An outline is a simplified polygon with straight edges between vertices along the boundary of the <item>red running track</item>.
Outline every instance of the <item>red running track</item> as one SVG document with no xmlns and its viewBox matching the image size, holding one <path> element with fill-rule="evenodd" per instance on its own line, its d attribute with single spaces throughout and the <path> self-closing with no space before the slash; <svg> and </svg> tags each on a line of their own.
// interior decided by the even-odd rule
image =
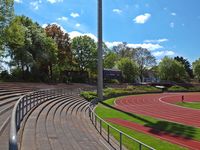
<svg viewBox="0 0 200 150">
<path fill-rule="evenodd" d="M 115 103 L 115 107 L 124 111 L 129 112 L 136 114 L 139 114 L 153 117 L 166 120 L 169 121 L 187 125 L 191 126 L 200 127 L 200 110 L 196 110 L 188 108 L 186 108 L 174 105 L 173 103 L 182 101 L 181 100 L 183 94 L 184 96 L 184 101 L 191 102 L 196 101 L 194 102 L 199 101 L 200 103 L 200 93 L 188 93 L 172 94 L 168 93 L 170 94 L 152 94 L 144 95 L 130 96 L 123 98 L 117 99 Z"/>
<path fill-rule="evenodd" d="M 185 138 L 181 136 L 177 136 L 172 134 L 157 130 L 150 127 L 146 127 L 132 122 L 116 118 L 111 118 L 113 119 L 107 119 L 107 121 L 132 129 L 146 134 L 152 135 L 160 139 L 168 141 L 172 143 L 180 145 L 188 148 L 192 150 L 199 150 L 200 148 L 200 142 L 191 139 Z"/>
</svg>

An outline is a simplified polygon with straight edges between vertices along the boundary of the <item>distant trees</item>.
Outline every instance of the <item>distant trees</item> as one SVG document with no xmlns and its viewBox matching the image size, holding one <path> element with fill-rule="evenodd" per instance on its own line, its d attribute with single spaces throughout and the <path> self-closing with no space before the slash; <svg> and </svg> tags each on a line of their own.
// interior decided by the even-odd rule
<svg viewBox="0 0 200 150">
<path fill-rule="evenodd" d="M 118 56 L 115 52 L 111 51 L 110 51 L 105 55 L 104 60 L 104 68 L 113 69 L 111 68 L 115 67 L 116 63 L 118 59 Z"/>
<path fill-rule="evenodd" d="M 0 3 L 0 55 L 6 51 L 11 59 L 10 63 L 11 69 L 11 73 L 17 80 L 19 79 L 37 81 L 63 81 L 62 78 L 63 72 L 68 71 L 86 71 L 96 79 L 97 69 L 97 44 L 93 39 L 88 36 L 81 36 L 70 39 L 68 33 L 65 33 L 58 25 L 54 24 L 49 25 L 44 29 L 37 23 L 32 21 L 30 18 L 23 16 L 14 16 L 13 0 L 5 0 Z M 157 78 L 164 80 L 179 82 L 187 81 L 189 78 L 193 78 L 193 73 L 200 82 L 200 59 L 195 61 L 192 65 L 192 69 L 188 60 L 178 56 L 174 58 L 164 57 L 157 67 L 156 60 L 149 50 L 144 48 L 132 48 L 125 42 L 115 46 L 111 49 L 107 48 L 106 43 L 103 44 L 104 54 L 103 58 L 104 60 L 104 68 L 112 69 L 113 68 L 117 68 L 123 72 L 125 82 L 134 82 L 139 79 L 142 83 L 144 81 L 144 77 L 149 75 L 148 73 L 152 74 Z M 10 79 L 9 72 L 5 72 L 1 75 L 7 79 Z"/>
<path fill-rule="evenodd" d="M 136 63 L 132 60 L 128 58 L 121 58 L 118 62 L 117 64 L 118 68 L 122 71 L 124 76 L 125 82 L 129 82 L 128 83 L 134 82 L 138 74 L 138 67 Z"/>
<path fill-rule="evenodd" d="M 200 58 L 194 62 L 193 63 L 192 65 L 194 74 L 195 76 L 198 80 L 200 83 Z"/>
<path fill-rule="evenodd" d="M 174 59 L 183 64 L 185 68 L 185 69 L 188 74 L 190 78 L 193 78 L 193 71 L 191 67 L 190 62 L 186 59 L 182 57 L 176 56 Z"/>
<path fill-rule="evenodd" d="M 164 57 L 161 62 L 160 62 L 158 67 L 159 75 L 160 79 L 163 80 L 179 82 L 187 81 L 188 77 L 188 75 L 182 63 L 181 63 L 177 61 L 172 58 L 166 57 Z"/>
<path fill-rule="evenodd" d="M 134 59 L 138 65 L 138 70 L 139 68 L 138 72 L 139 72 L 140 81 L 143 82 L 144 71 L 147 69 L 149 69 L 155 65 L 156 65 L 156 61 L 155 57 L 151 54 L 151 52 L 146 49 L 142 48 L 136 48 L 135 50 Z"/>
</svg>

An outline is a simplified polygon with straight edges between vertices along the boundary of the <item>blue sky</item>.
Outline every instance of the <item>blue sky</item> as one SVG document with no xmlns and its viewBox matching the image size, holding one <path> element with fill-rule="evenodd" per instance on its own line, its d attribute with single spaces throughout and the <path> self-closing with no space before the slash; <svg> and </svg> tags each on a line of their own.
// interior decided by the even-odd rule
<svg viewBox="0 0 200 150">
<path fill-rule="evenodd" d="M 141 46 L 150 50 L 155 57 L 159 60 L 166 55 L 173 57 L 178 55 L 186 58 L 191 62 L 199 58 L 200 56 L 200 0 L 103 0 L 103 32 L 104 42 L 106 42 L 109 47 L 116 45 L 121 42 L 127 42 L 129 47 L 136 47 Z M 85 34 L 90 36 L 96 40 L 97 28 L 96 26 L 97 22 L 97 0 L 15 0 L 15 12 L 18 16 L 23 14 L 31 18 L 43 26 L 53 23 L 59 24 L 64 30 L 70 34 L 71 38 Z"/>
</svg>

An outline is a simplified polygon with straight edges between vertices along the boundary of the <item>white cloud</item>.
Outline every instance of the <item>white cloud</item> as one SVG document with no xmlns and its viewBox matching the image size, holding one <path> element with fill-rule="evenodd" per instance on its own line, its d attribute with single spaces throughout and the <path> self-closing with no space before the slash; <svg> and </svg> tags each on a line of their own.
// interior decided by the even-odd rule
<svg viewBox="0 0 200 150">
<path fill-rule="evenodd" d="M 118 9 L 113 9 L 113 12 L 117 14 L 121 14 L 122 12 L 122 10 Z"/>
<path fill-rule="evenodd" d="M 48 25 L 49 24 L 42 24 L 42 28 L 46 28 Z"/>
<path fill-rule="evenodd" d="M 164 38 L 163 39 L 153 40 L 145 40 L 144 43 L 160 43 L 170 41 L 168 39 Z"/>
<path fill-rule="evenodd" d="M 171 28 L 174 28 L 175 27 L 175 23 L 173 22 L 171 22 L 170 25 Z"/>
<path fill-rule="evenodd" d="M 140 47 L 145 48 L 151 51 L 152 51 L 159 49 L 164 47 L 158 44 L 154 44 L 150 43 L 146 44 L 148 43 L 136 44 L 128 43 L 127 46 L 131 48 L 139 48 Z M 111 47 L 116 46 L 123 43 L 124 42 L 119 42 L 115 41 L 113 42 L 105 42 L 105 43 L 108 47 L 109 48 L 113 48 Z"/>
<path fill-rule="evenodd" d="M 42 2 L 41 0 L 36 0 L 38 1 L 34 1 L 30 2 L 30 5 L 34 8 L 32 9 L 38 10 L 39 8 L 39 4 L 43 3 Z"/>
<path fill-rule="evenodd" d="M 74 37 L 82 36 L 86 35 L 95 40 L 95 42 L 97 42 L 97 38 L 94 34 L 90 33 L 81 33 L 77 31 L 76 31 L 69 32 L 69 35 L 71 39 L 76 38 Z"/>
<path fill-rule="evenodd" d="M 71 17 L 75 18 L 81 16 L 77 13 L 72 12 L 70 15 Z"/>
<path fill-rule="evenodd" d="M 105 44 L 106 44 L 108 48 L 113 48 L 111 47 L 118 46 L 120 44 L 122 44 L 122 42 L 118 42 L 114 41 L 116 42 L 105 42 Z"/>
<path fill-rule="evenodd" d="M 174 12 L 171 13 L 172 16 L 176 16 L 177 14 Z"/>
<path fill-rule="evenodd" d="M 78 23 L 74 26 L 78 27 L 82 26 Z"/>
<path fill-rule="evenodd" d="M 68 21 L 68 18 L 63 16 L 64 17 L 57 18 L 57 20 L 62 21 Z"/>
<path fill-rule="evenodd" d="M 47 2 L 50 2 L 52 4 L 60 2 L 63 2 L 63 0 L 47 0 Z"/>
<path fill-rule="evenodd" d="M 136 48 L 140 47 L 145 48 L 151 51 L 152 51 L 163 48 L 164 47 L 159 44 L 145 43 L 141 43 L 143 44 L 127 44 L 127 46 L 132 48 Z"/>
<path fill-rule="evenodd" d="M 156 57 L 167 56 L 171 56 L 175 55 L 175 52 L 173 51 L 158 51 L 151 53 Z"/>
<path fill-rule="evenodd" d="M 18 3 L 22 3 L 24 1 L 20 0 L 14 0 L 14 2 Z"/>
<path fill-rule="evenodd" d="M 138 24 L 144 24 L 145 23 L 150 19 L 151 15 L 152 14 L 146 13 L 145 14 L 137 16 L 135 19 L 133 19 L 134 22 Z"/>
</svg>

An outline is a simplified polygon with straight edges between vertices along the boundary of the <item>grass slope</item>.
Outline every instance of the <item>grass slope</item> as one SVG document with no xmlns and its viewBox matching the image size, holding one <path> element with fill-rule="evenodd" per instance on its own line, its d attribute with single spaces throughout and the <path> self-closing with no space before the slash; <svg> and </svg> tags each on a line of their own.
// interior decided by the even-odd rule
<svg viewBox="0 0 200 150">
<path fill-rule="evenodd" d="M 169 122 L 160 120 L 154 118 L 141 115 L 136 115 L 129 113 L 123 112 L 112 108 L 113 103 L 114 105 L 115 98 L 113 98 L 106 101 L 101 104 L 99 104 L 95 111 L 100 117 L 104 119 L 113 118 L 119 118 L 137 123 L 146 126 L 158 129 L 168 134 L 181 136 L 197 140 L 200 140 L 200 128 L 196 128 L 179 124 Z M 173 150 L 181 150 L 186 149 L 179 146 L 159 139 L 152 136 L 141 133 L 118 125 L 112 124 L 114 126 L 120 130 L 137 139 L 157 149 L 168 150 L 168 149 Z M 131 144 L 131 141 L 127 139 L 125 143 L 123 144 L 128 148 L 130 148 L 135 145 Z M 119 139 L 119 136 L 115 133 L 113 132 L 115 138 Z"/>
</svg>

